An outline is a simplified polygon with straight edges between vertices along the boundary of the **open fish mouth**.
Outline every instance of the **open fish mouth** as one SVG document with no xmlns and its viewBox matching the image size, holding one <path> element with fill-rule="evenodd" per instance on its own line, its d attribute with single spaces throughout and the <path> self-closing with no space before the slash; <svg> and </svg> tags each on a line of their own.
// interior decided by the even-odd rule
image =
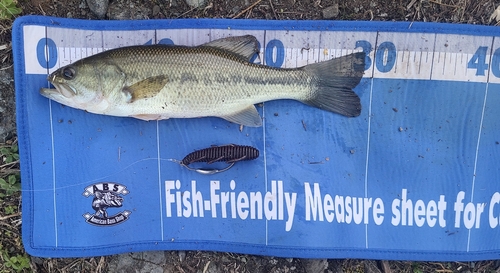
<svg viewBox="0 0 500 273">
<path fill-rule="evenodd" d="M 54 95 L 60 94 L 58 90 L 56 89 L 45 88 L 41 88 L 40 90 L 40 94 L 48 98 L 50 98 L 54 97 Z"/>
<path fill-rule="evenodd" d="M 53 99 L 62 96 L 66 98 L 70 98 L 76 95 L 76 90 L 72 88 L 72 87 L 68 85 L 63 83 L 58 83 L 60 84 L 54 84 L 55 89 L 51 88 L 41 88 L 40 90 L 40 94 L 48 98 Z"/>
</svg>

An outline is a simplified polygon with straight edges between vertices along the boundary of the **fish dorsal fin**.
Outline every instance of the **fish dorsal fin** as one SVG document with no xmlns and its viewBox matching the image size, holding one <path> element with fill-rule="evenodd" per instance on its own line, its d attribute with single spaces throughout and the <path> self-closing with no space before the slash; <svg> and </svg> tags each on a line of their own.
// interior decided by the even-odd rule
<svg viewBox="0 0 500 273">
<path fill-rule="evenodd" d="M 259 48 L 257 39 L 251 35 L 246 35 L 244 36 L 239 36 L 229 37 L 218 39 L 202 45 L 202 46 L 206 46 L 213 47 L 229 51 L 233 53 L 247 61 L 250 61 L 255 54 L 259 52 Z"/>
<path fill-rule="evenodd" d="M 168 81 L 168 77 L 164 75 L 159 75 L 157 76 L 149 77 L 130 86 L 127 86 L 122 89 L 122 92 L 126 93 L 128 98 L 129 98 L 128 102 L 131 103 L 135 101 L 140 99 L 151 98 L 157 95 L 166 84 Z"/>
<path fill-rule="evenodd" d="M 262 122 L 261 118 L 254 105 L 251 105 L 244 109 L 239 112 L 226 116 L 221 116 L 221 118 L 225 119 L 231 122 L 239 124 L 250 127 L 258 127 L 262 126 Z"/>
</svg>

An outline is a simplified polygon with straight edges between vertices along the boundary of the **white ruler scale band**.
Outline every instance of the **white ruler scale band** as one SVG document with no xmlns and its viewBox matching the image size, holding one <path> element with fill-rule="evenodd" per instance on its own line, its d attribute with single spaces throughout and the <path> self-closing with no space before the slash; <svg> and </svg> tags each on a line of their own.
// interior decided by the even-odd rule
<svg viewBox="0 0 500 273">
<path fill-rule="evenodd" d="M 357 51 L 367 52 L 367 69 L 364 77 L 405 79 L 440 80 L 483 82 L 500 82 L 500 43 L 490 36 L 460 35 L 455 34 L 345 31 L 315 31 L 271 30 L 187 29 L 121 31 L 107 31 L 68 29 L 38 26 L 24 26 L 24 39 L 30 43 L 25 43 L 26 60 L 31 62 L 26 67 L 26 74 L 45 74 L 82 58 L 110 49 L 130 45 L 167 44 L 187 45 L 191 46 L 198 45 L 223 37 L 249 34 L 255 36 L 265 48 L 261 48 L 260 57 L 263 64 L 275 67 L 292 68 L 341 56 Z"/>
<path fill-rule="evenodd" d="M 494 27 L 421 23 L 300 21 L 210 20 L 154 20 L 129 22 L 87 21 L 32 16 L 16 20 L 13 33 L 16 81 L 17 112 L 23 185 L 23 238 L 29 254 L 49 257 L 103 255 L 133 251 L 179 249 L 214 250 L 289 257 L 437 260 L 465 260 L 496 259 L 500 253 L 500 167 L 500 108 L 500 30 Z M 259 41 L 260 51 L 253 62 L 280 68 L 294 68 L 358 52 L 366 52 L 364 80 L 353 90 L 361 97 L 362 111 L 360 117 L 348 118 L 287 100 L 267 102 L 256 107 L 263 118 L 263 127 L 243 128 L 218 118 L 175 119 L 152 122 L 91 114 L 50 101 L 38 94 L 40 88 L 48 86 L 46 76 L 61 67 L 105 50 L 132 45 L 168 44 L 196 46 L 219 38 L 252 34 Z M 257 159 L 236 164 L 231 170 L 210 177 L 191 172 L 167 159 L 179 159 L 194 150 L 229 143 L 252 146 L 261 152 Z"/>
</svg>

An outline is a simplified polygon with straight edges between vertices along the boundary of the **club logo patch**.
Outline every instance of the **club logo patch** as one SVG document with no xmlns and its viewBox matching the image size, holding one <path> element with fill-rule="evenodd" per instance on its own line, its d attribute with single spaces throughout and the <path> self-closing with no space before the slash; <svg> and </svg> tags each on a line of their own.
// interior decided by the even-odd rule
<svg viewBox="0 0 500 273">
<path fill-rule="evenodd" d="M 83 215 L 87 223 L 97 226 L 111 226 L 119 224 L 128 220 L 131 211 L 125 210 L 110 216 L 111 213 L 108 210 L 112 211 L 116 208 L 122 207 L 124 202 L 124 196 L 128 194 L 129 192 L 124 185 L 112 182 L 103 182 L 91 185 L 85 188 L 83 195 L 87 198 L 93 195 L 91 206 L 95 212 L 93 214 L 88 212 Z"/>
</svg>

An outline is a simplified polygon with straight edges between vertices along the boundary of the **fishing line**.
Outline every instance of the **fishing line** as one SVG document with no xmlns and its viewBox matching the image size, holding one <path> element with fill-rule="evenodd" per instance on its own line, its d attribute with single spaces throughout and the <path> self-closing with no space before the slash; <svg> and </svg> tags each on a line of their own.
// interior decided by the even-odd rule
<svg viewBox="0 0 500 273">
<path fill-rule="evenodd" d="M 135 165 L 142 162 L 152 160 L 156 160 L 172 162 L 176 163 L 191 171 L 206 175 L 219 173 L 229 170 L 236 163 L 240 161 L 246 161 L 255 159 L 259 157 L 259 150 L 253 147 L 231 144 L 227 145 L 219 146 L 213 146 L 209 148 L 198 150 L 188 154 L 181 160 L 170 158 L 163 158 L 153 157 L 140 159 L 113 173 L 93 179 L 82 182 L 64 186 L 41 189 L 29 190 L 21 190 L 21 192 L 42 192 L 59 190 L 91 184 L 97 182 L 103 182 L 103 180 L 121 173 Z M 217 162 L 225 162 L 229 165 L 221 169 L 211 168 L 199 168 L 191 167 L 190 164 L 197 163 L 204 163 L 211 164 Z"/>
</svg>

